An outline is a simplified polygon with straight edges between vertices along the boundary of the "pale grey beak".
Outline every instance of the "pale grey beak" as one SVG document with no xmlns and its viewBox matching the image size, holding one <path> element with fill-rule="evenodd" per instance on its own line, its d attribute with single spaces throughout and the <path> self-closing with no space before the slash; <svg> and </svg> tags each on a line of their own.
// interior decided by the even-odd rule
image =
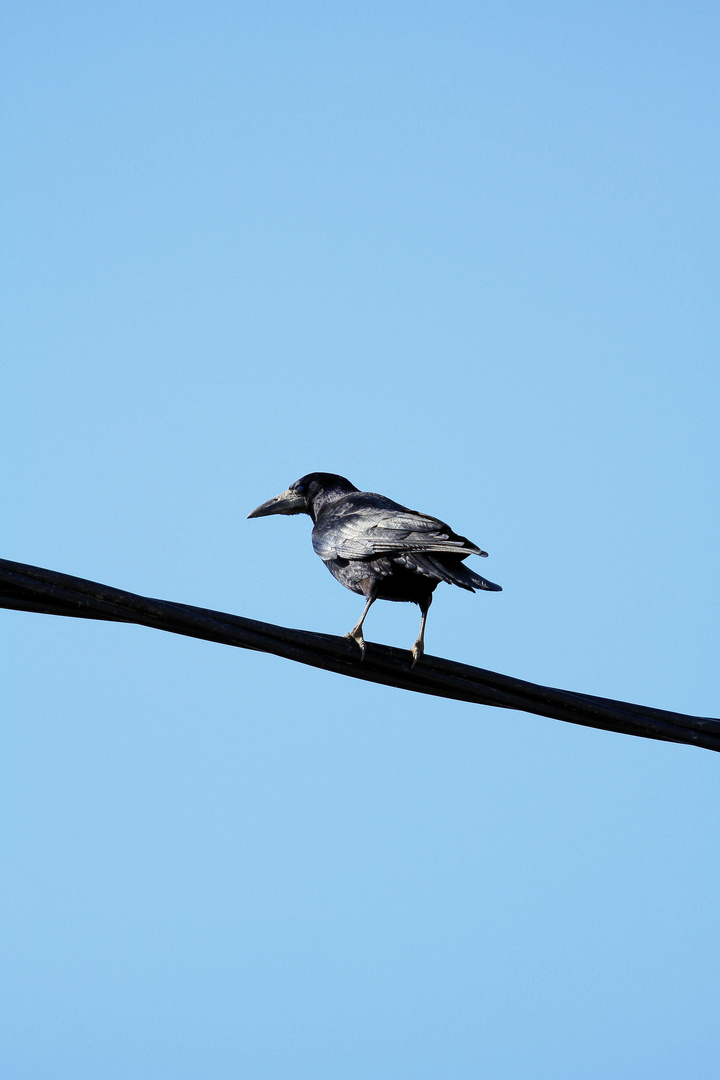
<svg viewBox="0 0 720 1080">
<path fill-rule="evenodd" d="M 261 504 L 249 514 L 247 518 L 254 518 L 278 514 L 289 515 L 307 512 L 307 505 L 304 497 L 290 488 L 275 497 Z"/>
</svg>

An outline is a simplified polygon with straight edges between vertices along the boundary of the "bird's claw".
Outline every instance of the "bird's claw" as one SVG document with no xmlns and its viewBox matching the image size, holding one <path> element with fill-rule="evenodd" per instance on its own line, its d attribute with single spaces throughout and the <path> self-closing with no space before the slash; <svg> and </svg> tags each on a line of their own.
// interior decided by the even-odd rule
<svg viewBox="0 0 720 1080">
<path fill-rule="evenodd" d="M 416 642 L 411 649 L 412 662 L 411 663 L 411 669 L 414 667 L 418 660 L 424 653 L 424 648 L 422 643 Z"/>
<path fill-rule="evenodd" d="M 361 632 L 356 633 L 351 631 L 344 635 L 345 638 L 352 640 L 358 645 L 361 655 L 361 660 L 365 659 L 366 644 Z"/>
</svg>

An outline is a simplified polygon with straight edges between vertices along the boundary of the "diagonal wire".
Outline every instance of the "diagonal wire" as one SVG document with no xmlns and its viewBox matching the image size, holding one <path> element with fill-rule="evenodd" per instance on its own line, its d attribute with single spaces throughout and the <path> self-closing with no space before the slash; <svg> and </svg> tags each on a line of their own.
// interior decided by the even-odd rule
<svg viewBox="0 0 720 1080">
<path fill-rule="evenodd" d="M 41 568 L 0 559 L 0 607 L 47 614 L 132 623 L 229 645 L 269 653 L 351 677 L 436 696 L 529 712 L 573 723 L 626 734 L 720 750 L 720 719 L 697 717 L 540 685 L 493 672 L 425 654 L 412 669 L 409 652 L 382 645 L 368 644 L 363 660 L 355 644 L 345 638 L 286 628 L 222 612 L 142 596 L 84 579 Z"/>
</svg>

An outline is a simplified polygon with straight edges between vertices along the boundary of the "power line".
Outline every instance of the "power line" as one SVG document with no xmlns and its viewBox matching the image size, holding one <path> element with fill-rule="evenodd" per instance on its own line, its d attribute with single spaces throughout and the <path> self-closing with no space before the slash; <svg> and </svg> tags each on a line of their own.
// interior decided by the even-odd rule
<svg viewBox="0 0 720 1080">
<path fill-rule="evenodd" d="M 165 631 L 272 654 L 351 677 L 425 694 L 528 712 L 568 722 L 641 737 L 686 744 L 720 752 L 720 719 L 699 717 L 538 685 L 494 672 L 427 655 L 411 668 L 410 652 L 368 642 L 364 660 L 355 643 L 345 638 L 286 628 L 217 611 L 145 597 L 81 578 L 0 558 L 0 607 L 23 611 L 138 624 Z"/>
</svg>

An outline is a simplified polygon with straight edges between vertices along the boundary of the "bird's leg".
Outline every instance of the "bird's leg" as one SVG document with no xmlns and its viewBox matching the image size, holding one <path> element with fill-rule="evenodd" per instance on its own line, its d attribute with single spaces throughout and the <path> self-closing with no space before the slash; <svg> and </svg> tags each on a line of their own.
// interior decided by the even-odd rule
<svg viewBox="0 0 720 1080">
<path fill-rule="evenodd" d="M 359 620 L 352 630 L 345 634 L 344 636 L 355 641 L 360 649 L 362 659 L 364 659 L 365 651 L 365 642 L 362 633 L 362 627 L 369 610 L 376 598 L 374 589 L 368 597 L 365 607 Z"/>
<path fill-rule="evenodd" d="M 418 659 L 423 655 L 424 649 L 424 636 L 428 610 L 432 601 L 432 595 L 430 595 L 425 602 L 420 604 L 421 610 L 421 623 L 418 637 L 411 650 L 412 660 L 411 667 L 414 667 Z"/>
</svg>

